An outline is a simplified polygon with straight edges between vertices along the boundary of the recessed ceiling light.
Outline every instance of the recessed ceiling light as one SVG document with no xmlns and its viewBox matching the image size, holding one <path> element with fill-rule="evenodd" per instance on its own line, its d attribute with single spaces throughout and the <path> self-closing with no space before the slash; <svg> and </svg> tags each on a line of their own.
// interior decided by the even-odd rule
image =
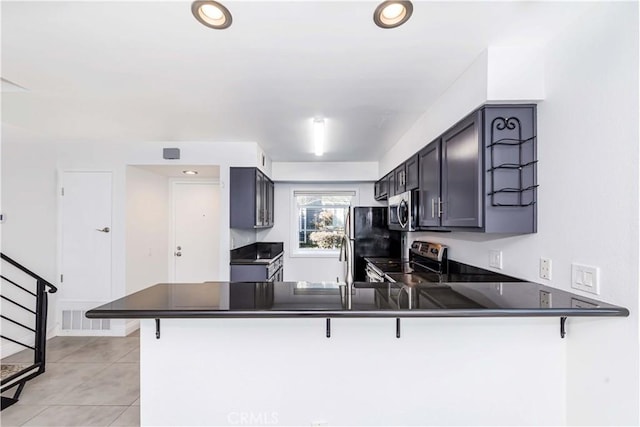
<svg viewBox="0 0 640 427">
<path fill-rule="evenodd" d="M 232 17 L 228 9 L 218 2 L 211 0 L 201 0 L 192 2 L 191 10 L 196 19 L 205 26 L 216 29 L 224 29 L 229 27 L 232 22 Z"/>
<path fill-rule="evenodd" d="M 183 174 L 188 175 L 197 175 L 198 173 L 197 171 L 193 170 L 186 170 L 182 171 Z"/>
<path fill-rule="evenodd" d="M 388 1 L 385 1 L 376 8 L 374 12 L 374 21 L 380 28 L 394 28 L 399 26 L 406 22 L 411 17 L 413 9 L 412 3 L 409 1 L 399 1 L 392 0 Z"/>
</svg>

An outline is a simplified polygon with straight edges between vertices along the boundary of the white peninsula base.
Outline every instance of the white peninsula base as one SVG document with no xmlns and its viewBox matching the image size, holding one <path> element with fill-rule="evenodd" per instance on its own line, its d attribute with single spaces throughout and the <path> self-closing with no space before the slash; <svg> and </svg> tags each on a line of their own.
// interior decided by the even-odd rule
<svg viewBox="0 0 640 427">
<path fill-rule="evenodd" d="M 325 318 L 295 318 L 230 319 L 160 319 L 160 338 L 156 339 L 155 319 L 141 319 L 141 424 L 147 426 L 278 425 L 314 426 L 321 425 L 560 425 L 566 424 L 565 340 L 559 338 L 558 318 L 421 318 L 401 319 L 401 338 L 396 338 L 396 321 L 392 318 L 334 318 L 331 322 L 331 337 L 327 339 Z"/>
</svg>

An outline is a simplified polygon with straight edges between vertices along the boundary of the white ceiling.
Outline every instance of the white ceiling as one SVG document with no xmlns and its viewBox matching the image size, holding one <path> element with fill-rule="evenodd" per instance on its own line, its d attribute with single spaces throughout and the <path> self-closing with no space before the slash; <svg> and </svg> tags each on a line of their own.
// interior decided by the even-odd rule
<svg viewBox="0 0 640 427">
<path fill-rule="evenodd" d="M 223 31 L 205 28 L 192 17 L 189 1 L 169 2 L 62 2 L 2 1 L 2 77 L 30 91 L 2 93 L 2 123 L 57 141 L 256 141 L 276 161 L 375 161 L 388 150 L 488 45 L 541 45 L 586 10 L 586 4 L 549 2 L 414 2 L 414 14 L 408 23 L 396 29 L 376 28 L 371 17 L 377 1 L 225 1 L 233 16 L 233 26 Z M 313 156 L 311 121 L 314 116 L 327 117 L 327 154 L 321 158 Z"/>
</svg>

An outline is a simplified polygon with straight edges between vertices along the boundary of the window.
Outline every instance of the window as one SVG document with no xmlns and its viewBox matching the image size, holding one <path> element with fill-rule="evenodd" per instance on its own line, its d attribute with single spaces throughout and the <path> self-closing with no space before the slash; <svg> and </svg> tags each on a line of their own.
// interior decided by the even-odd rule
<svg viewBox="0 0 640 427">
<path fill-rule="evenodd" d="M 296 215 L 296 238 L 294 246 L 294 252 L 300 255 L 307 254 L 316 256 L 322 254 L 335 255 L 340 247 L 342 237 L 345 231 L 345 222 L 348 211 L 356 195 L 355 191 L 294 191 L 293 195 L 294 203 L 294 211 Z"/>
</svg>

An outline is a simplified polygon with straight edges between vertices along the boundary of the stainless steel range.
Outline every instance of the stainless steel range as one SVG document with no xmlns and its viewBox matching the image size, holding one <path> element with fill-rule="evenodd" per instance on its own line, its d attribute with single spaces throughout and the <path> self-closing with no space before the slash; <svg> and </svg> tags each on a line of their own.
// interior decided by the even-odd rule
<svg viewBox="0 0 640 427">
<path fill-rule="evenodd" d="M 421 241 L 414 241 L 410 247 L 408 268 L 404 271 L 398 272 L 392 271 L 386 272 L 386 280 L 392 282 L 399 282 L 407 284 L 428 283 L 441 283 L 448 271 L 448 265 L 447 246 L 437 243 Z"/>
<path fill-rule="evenodd" d="M 448 247 L 437 243 L 422 241 L 414 241 L 411 245 L 408 263 L 403 263 L 398 260 L 368 259 L 367 271 L 369 282 L 382 282 L 376 289 L 376 304 L 381 307 L 385 306 L 400 309 L 425 308 L 460 308 L 481 307 L 480 303 L 452 289 L 451 283 L 470 282 L 517 282 L 523 280 L 448 259 Z"/>
<path fill-rule="evenodd" d="M 416 308 L 419 304 L 419 296 L 418 285 L 428 285 L 433 288 L 442 286 L 443 278 L 447 271 L 448 262 L 446 246 L 441 244 L 421 241 L 414 241 L 411 245 L 408 264 L 400 271 L 386 271 L 381 281 L 392 282 L 386 287 L 386 292 L 382 295 L 386 303 L 398 308 Z"/>
</svg>

